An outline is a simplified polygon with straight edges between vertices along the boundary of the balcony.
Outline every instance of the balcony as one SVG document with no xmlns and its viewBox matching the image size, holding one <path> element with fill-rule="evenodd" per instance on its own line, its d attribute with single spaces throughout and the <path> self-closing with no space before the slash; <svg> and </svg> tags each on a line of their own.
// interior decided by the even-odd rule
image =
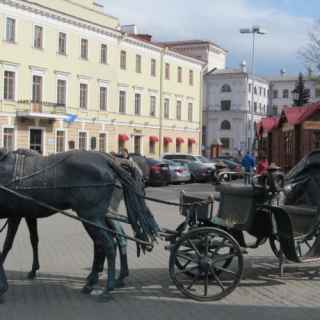
<svg viewBox="0 0 320 320">
<path fill-rule="evenodd" d="M 16 113 L 17 117 L 24 118 L 30 118 L 34 119 L 36 118 L 40 119 L 57 120 L 64 119 L 66 115 L 66 107 L 61 105 L 57 105 L 56 103 L 46 102 L 35 102 L 28 100 L 19 100 L 17 103 L 17 108 Z"/>
</svg>

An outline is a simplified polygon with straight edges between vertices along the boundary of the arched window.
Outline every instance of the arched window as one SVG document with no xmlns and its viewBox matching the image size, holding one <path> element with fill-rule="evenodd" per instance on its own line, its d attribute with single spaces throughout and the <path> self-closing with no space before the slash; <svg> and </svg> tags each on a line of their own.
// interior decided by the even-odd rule
<svg viewBox="0 0 320 320">
<path fill-rule="evenodd" d="M 232 91 L 230 85 L 226 84 L 225 83 L 222 87 L 221 92 L 231 92 Z"/>
<path fill-rule="evenodd" d="M 221 130 L 231 130 L 231 125 L 229 121 L 225 120 L 221 123 Z"/>
</svg>

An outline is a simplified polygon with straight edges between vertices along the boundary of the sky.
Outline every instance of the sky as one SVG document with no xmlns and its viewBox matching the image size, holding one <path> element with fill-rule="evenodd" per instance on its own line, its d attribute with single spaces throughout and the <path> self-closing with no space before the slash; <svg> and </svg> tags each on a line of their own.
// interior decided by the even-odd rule
<svg viewBox="0 0 320 320">
<path fill-rule="evenodd" d="M 256 43 L 256 73 L 260 75 L 278 75 L 283 67 L 288 74 L 297 74 L 306 70 L 303 60 L 297 52 L 308 43 L 308 34 L 312 29 L 320 15 L 320 0 L 314 0 L 195 0 L 163 0 L 159 1 L 149 0 L 97 0 L 104 5 L 107 13 L 119 18 L 122 25 L 129 24 L 136 24 L 139 32 L 152 34 L 155 40 L 160 41 L 196 39 L 210 40 L 229 51 L 227 63 L 227 67 L 231 68 L 238 67 L 244 59 L 250 67 L 252 40 L 250 35 L 239 34 L 239 29 L 259 25 L 269 33 L 259 36 Z"/>
</svg>

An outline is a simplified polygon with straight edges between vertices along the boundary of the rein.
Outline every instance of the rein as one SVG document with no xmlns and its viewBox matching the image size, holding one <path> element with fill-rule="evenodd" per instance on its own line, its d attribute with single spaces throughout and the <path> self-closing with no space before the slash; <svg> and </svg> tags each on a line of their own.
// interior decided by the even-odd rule
<svg viewBox="0 0 320 320">
<path fill-rule="evenodd" d="M 3 226 L 0 230 L 0 233 L 2 233 L 8 225 L 9 218 L 8 220 L 7 218 L 7 220 Z"/>
</svg>

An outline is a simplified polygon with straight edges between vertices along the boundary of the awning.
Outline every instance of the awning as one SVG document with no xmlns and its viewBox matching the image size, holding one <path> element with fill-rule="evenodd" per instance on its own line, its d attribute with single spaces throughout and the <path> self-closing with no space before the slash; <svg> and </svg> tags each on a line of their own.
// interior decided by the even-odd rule
<svg viewBox="0 0 320 320">
<path fill-rule="evenodd" d="M 184 139 L 180 137 L 177 137 L 176 139 L 176 143 L 179 144 L 180 144 L 184 143 Z"/>
<path fill-rule="evenodd" d="M 188 144 L 196 144 L 196 140 L 193 138 L 189 138 L 188 140 Z"/>
<path fill-rule="evenodd" d="M 169 144 L 173 142 L 171 137 L 164 137 L 164 144 Z"/>
<path fill-rule="evenodd" d="M 153 143 L 159 142 L 159 138 L 156 136 L 150 136 L 149 139 L 150 142 Z"/>
<path fill-rule="evenodd" d="M 124 134 L 119 134 L 118 139 L 120 140 L 118 141 L 125 142 L 129 140 L 129 139 L 128 135 Z"/>
</svg>

